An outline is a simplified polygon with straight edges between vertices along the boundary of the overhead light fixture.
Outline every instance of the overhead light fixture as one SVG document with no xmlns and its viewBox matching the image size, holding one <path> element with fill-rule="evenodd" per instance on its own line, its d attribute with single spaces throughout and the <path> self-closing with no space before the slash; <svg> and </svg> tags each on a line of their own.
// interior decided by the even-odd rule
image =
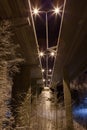
<svg viewBox="0 0 87 130">
<path fill-rule="evenodd" d="M 44 82 L 47 80 L 43 79 L 43 83 Z"/>
<path fill-rule="evenodd" d="M 55 7 L 54 9 L 54 13 L 57 14 L 61 13 L 60 12 L 60 11 L 59 7 Z"/>
<path fill-rule="evenodd" d="M 45 56 L 44 55 L 44 52 L 40 52 L 39 55 L 41 57 Z"/>
<path fill-rule="evenodd" d="M 50 79 L 47 80 L 50 82 Z"/>
<path fill-rule="evenodd" d="M 56 55 L 54 54 L 56 53 L 52 52 L 49 54 L 53 57 Z"/>
<path fill-rule="evenodd" d="M 39 14 L 39 9 L 38 8 L 34 8 L 33 11 L 34 14 L 37 15 Z"/>
<path fill-rule="evenodd" d="M 49 69 L 49 72 L 52 72 L 52 69 Z"/>
<path fill-rule="evenodd" d="M 44 68 L 43 70 L 42 68 L 42 72 L 45 72 Z"/>
</svg>

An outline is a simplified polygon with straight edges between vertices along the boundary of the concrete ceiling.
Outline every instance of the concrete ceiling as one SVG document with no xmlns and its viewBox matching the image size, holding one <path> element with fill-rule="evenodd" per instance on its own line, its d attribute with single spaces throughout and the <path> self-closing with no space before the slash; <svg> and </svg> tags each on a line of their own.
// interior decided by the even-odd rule
<svg viewBox="0 0 87 130">
<path fill-rule="evenodd" d="M 24 58 L 25 58 L 26 64 L 30 66 L 31 72 L 31 78 L 42 78 L 41 67 L 40 60 L 38 56 L 38 52 L 39 48 L 37 42 L 35 38 L 35 34 L 34 31 L 32 18 L 30 12 L 30 7 L 28 2 L 30 1 L 26 0 L 0 0 L 0 19 L 6 19 L 11 21 L 12 22 L 12 26 L 14 33 L 14 39 L 15 43 L 20 44 L 21 49 L 20 50 Z M 36 67 L 33 67 L 34 66 Z"/>
<path fill-rule="evenodd" d="M 58 82 L 62 81 L 63 77 L 63 72 L 64 68 L 66 68 L 69 74 L 70 81 L 76 77 L 81 73 L 87 69 L 87 0 L 66 0 L 65 11 L 64 10 L 63 20 L 61 24 L 60 37 L 59 35 L 58 43 L 57 54 L 55 62 L 53 74 L 52 78 L 52 82 Z"/>
</svg>

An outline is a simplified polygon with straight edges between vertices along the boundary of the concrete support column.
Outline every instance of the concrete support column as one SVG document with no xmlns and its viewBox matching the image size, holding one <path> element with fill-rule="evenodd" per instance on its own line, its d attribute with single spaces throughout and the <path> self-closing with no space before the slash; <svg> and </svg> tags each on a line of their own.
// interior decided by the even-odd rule
<svg viewBox="0 0 87 130">
<path fill-rule="evenodd" d="M 64 94 L 64 101 L 65 105 L 66 117 L 66 126 L 67 130 L 73 130 L 74 128 L 73 129 L 73 124 L 72 111 L 71 97 L 70 86 L 69 77 L 67 72 L 65 69 L 63 75 L 64 73 L 63 77 L 64 76 L 63 80 Z"/>
<path fill-rule="evenodd" d="M 20 72 L 16 74 L 14 78 L 14 82 L 12 92 L 12 98 L 14 99 L 13 102 L 13 113 L 14 113 L 16 118 L 15 119 L 18 125 L 21 126 L 28 126 L 26 125 L 30 123 L 31 106 L 31 83 L 30 68 L 31 70 L 30 66 L 26 65 L 22 65 L 21 67 L 20 65 Z"/>
<path fill-rule="evenodd" d="M 42 84 L 40 84 L 38 83 L 42 81 L 39 80 L 42 80 L 38 78 L 34 78 L 32 79 L 31 80 L 31 90 L 33 95 L 36 95 L 37 93 L 37 97 L 39 95 L 42 89 Z"/>
<path fill-rule="evenodd" d="M 6 113 L 10 113 L 11 112 L 9 107 L 8 106 L 10 105 L 6 105 L 10 102 L 11 96 L 11 83 L 9 79 L 10 79 L 8 75 L 8 70 L 7 69 L 8 65 L 7 62 L 2 61 L 1 63 L 0 61 L 0 130 L 2 130 L 3 122 L 6 123 L 8 119 L 8 122 L 10 122 L 11 116 L 9 115 L 10 116 L 9 119 L 6 115 Z M 7 129 L 7 124 L 6 127 Z"/>
<path fill-rule="evenodd" d="M 7 107 L 5 101 L 6 99 L 7 101 L 7 90 L 8 92 L 7 83 L 7 67 L 5 63 L 0 63 L 0 129 L 2 129 L 2 122 L 4 121 L 6 112 L 7 111 Z"/>
</svg>

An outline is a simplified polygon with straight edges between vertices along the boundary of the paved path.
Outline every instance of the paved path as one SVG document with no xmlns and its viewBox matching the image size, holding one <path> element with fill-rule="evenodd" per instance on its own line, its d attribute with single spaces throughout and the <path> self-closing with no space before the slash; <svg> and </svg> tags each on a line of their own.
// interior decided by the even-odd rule
<svg viewBox="0 0 87 130">
<path fill-rule="evenodd" d="M 63 107 L 62 105 L 57 103 L 56 105 L 56 98 L 49 89 L 44 89 L 41 94 L 37 97 L 37 94 L 36 96 L 31 106 L 30 105 L 31 109 L 31 112 L 29 124 L 27 128 L 28 129 L 24 128 L 22 129 L 21 127 L 21 130 L 65 130 L 66 125 L 65 121 L 66 123 L 65 118 L 66 120 L 65 115 L 64 105 Z M 75 117 L 74 119 L 74 130 L 87 130 L 86 128 L 82 126 L 79 122 L 75 120 Z M 76 117 L 78 117 L 78 113 L 77 115 L 76 113 L 77 112 L 75 108 L 73 111 L 73 114 L 74 112 Z M 19 130 L 20 130 L 20 129 L 16 129 Z"/>
<path fill-rule="evenodd" d="M 58 129 L 62 127 L 63 120 L 63 116 L 64 116 L 62 112 L 63 111 L 58 111 L 58 106 L 55 105 L 55 96 L 53 99 L 52 95 L 53 96 L 50 90 L 48 89 L 44 89 L 46 90 L 42 91 L 41 96 L 40 94 L 39 98 L 36 98 L 38 99 L 34 101 L 32 108 L 32 114 L 33 112 L 32 116 L 33 115 L 30 122 L 30 129 L 33 130 L 58 130 L 56 129 L 60 130 L 62 129 Z M 58 120 L 58 116 L 60 119 L 61 120 Z"/>
</svg>

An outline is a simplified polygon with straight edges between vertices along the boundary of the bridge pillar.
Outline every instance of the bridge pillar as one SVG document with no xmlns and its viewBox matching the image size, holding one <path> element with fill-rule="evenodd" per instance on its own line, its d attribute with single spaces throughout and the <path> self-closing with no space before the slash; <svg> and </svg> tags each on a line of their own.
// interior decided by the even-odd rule
<svg viewBox="0 0 87 130">
<path fill-rule="evenodd" d="M 68 74 L 66 70 L 64 70 L 63 77 L 64 75 L 63 79 L 63 83 L 64 93 L 64 100 L 66 115 L 66 126 L 67 130 L 74 130 L 73 124 L 72 111 L 71 97 L 70 86 L 69 78 Z"/>
<path fill-rule="evenodd" d="M 13 106 L 13 110 L 12 108 L 13 114 L 14 114 L 16 118 L 15 119 L 18 124 L 22 124 L 22 126 L 27 124 L 29 120 L 28 121 L 27 113 L 29 117 L 31 106 L 31 95 L 30 97 L 31 93 L 31 83 L 30 70 L 30 66 L 23 64 L 25 65 L 21 65 L 20 68 L 20 72 L 15 75 L 13 80 L 14 82 L 12 89 L 12 97 L 13 101 L 12 99 Z M 24 110 L 24 112 L 21 111 Z"/>
<path fill-rule="evenodd" d="M 31 86 L 32 96 L 34 95 L 38 95 L 37 96 L 41 93 L 42 88 L 40 84 L 39 85 L 37 81 L 40 79 L 36 78 L 33 78 L 35 79 L 31 79 Z"/>
</svg>

